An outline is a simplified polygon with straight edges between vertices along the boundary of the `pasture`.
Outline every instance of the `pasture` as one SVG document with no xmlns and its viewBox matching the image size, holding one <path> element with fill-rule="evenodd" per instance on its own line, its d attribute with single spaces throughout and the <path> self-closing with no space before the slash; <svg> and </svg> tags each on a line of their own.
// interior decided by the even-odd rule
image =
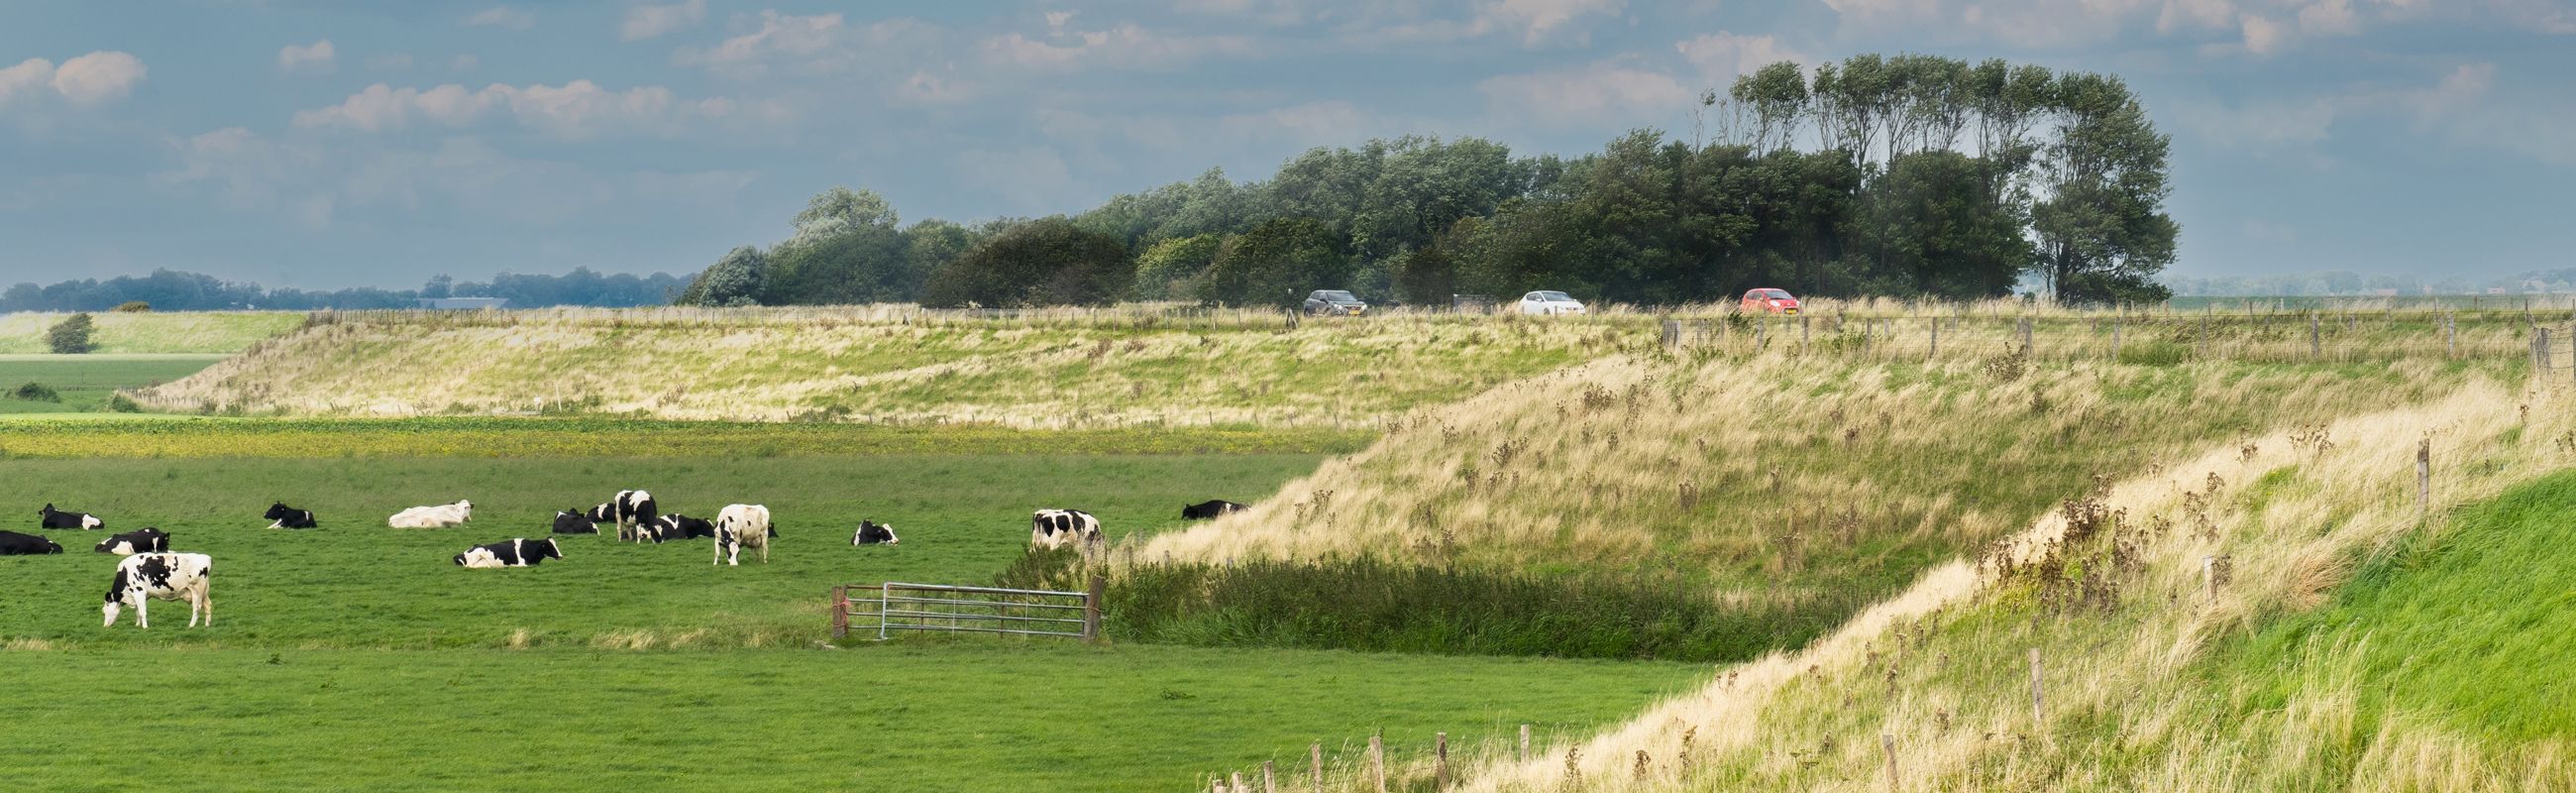
<svg viewBox="0 0 2576 793">
<path fill-rule="evenodd" d="M 94 354 L 230 354 L 246 349 L 257 342 L 288 331 L 305 322 L 305 312 L 204 312 L 148 313 L 93 312 L 94 342 L 99 346 Z M 49 352 L 45 338 L 46 330 L 70 316 L 64 313 L 24 312 L 0 314 L 0 354 L 37 354 Z"/>
<path fill-rule="evenodd" d="M 0 354 L 0 414 L 97 412 L 105 409 L 105 404 L 117 390 L 140 388 L 185 378 L 221 360 L 225 356 L 214 354 L 95 354 L 70 356 L 46 354 Z M 55 391 L 60 401 L 33 400 L 15 397 L 14 391 L 31 382 Z"/>
</svg>

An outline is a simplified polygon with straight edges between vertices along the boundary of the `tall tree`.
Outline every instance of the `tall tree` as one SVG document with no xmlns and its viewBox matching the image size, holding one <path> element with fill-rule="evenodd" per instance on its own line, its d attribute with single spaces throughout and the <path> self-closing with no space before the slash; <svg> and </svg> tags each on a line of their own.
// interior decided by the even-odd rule
<svg viewBox="0 0 2576 793">
<path fill-rule="evenodd" d="M 2179 226 L 2161 207 L 2170 190 L 2166 162 L 2171 138 L 2154 130 L 2142 105 L 2119 78 L 2092 74 L 2070 74 L 2061 79 L 2055 113 L 2060 134 L 2045 152 L 2046 196 L 2033 207 L 2032 227 L 2039 240 L 2039 268 L 2059 299 L 2073 302 L 2160 301 L 2171 293 L 2153 277 L 2175 259 Z"/>
<path fill-rule="evenodd" d="M 1013 307 L 1059 305 L 1107 305 L 1123 296 L 1134 273 L 1127 252 L 1115 237 L 1079 226 L 1064 217 L 1052 217 L 1014 225 L 985 239 L 933 273 L 923 291 L 922 304 L 934 307 L 962 307 L 970 304 L 988 307 Z"/>
</svg>

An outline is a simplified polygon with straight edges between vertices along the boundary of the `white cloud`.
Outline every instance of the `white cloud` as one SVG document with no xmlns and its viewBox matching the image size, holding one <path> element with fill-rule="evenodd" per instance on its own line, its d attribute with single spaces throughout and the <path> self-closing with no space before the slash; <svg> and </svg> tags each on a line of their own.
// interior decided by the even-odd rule
<svg viewBox="0 0 2576 793">
<path fill-rule="evenodd" d="M 2241 21 L 2244 48 L 2253 54 L 2267 56 L 2277 53 L 2283 48 L 2291 32 L 2286 26 L 2267 17 L 2256 14 L 2244 14 Z"/>
<path fill-rule="evenodd" d="M 680 3 L 665 5 L 646 5 L 634 7 L 628 11 L 620 26 L 620 38 L 624 41 L 636 41 L 654 38 L 694 26 L 702 22 L 706 15 L 705 0 L 687 0 Z"/>
<path fill-rule="evenodd" d="M 467 128 L 494 116 L 506 117 L 522 126 L 561 138 L 586 138 L 612 131 L 673 132 L 687 120 L 721 118 L 734 112 L 734 103 L 721 99 L 684 102 L 663 86 L 644 86 L 616 92 L 586 80 L 576 80 L 560 86 L 492 84 L 476 91 L 451 83 L 427 89 L 395 88 L 379 82 L 331 107 L 297 112 L 292 120 L 296 127 L 337 128 L 373 132 L 399 131 L 419 122 L 449 128 Z"/>
<path fill-rule="evenodd" d="M 536 19 L 532 13 L 516 9 L 503 5 L 480 11 L 465 17 L 461 22 L 468 26 L 495 27 L 512 30 L 524 30 L 534 26 Z"/>
<path fill-rule="evenodd" d="M 715 67 L 729 67 L 753 64 L 783 56 L 811 56 L 833 47 L 845 21 L 840 13 L 805 16 L 784 15 L 770 9 L 760 13 L 760 27 L 752 32 L 728 38 L 710 50 L 683 49 L 676 58 L 681 65 L 699 65 Z"/>
<path fill-rule="evenodd" d="M 1496 112 L 1537 124 L 1588 128 L 1643 119 L 1667 119 L 1677 117 L 1693 103 L 1694 92 L 1668 74 L 1607 61 L 1569 69 L 1495 77 L 1478 84 Z"/>
<path fill-rule="evenodd" d="M 1030 69 L 1057 70 L 1096 66 L 1118 68 L 1154 68 L 1184 63 L 1211 56 L 1249 54 L 1256 48 L 1252 38 L 1230 35 L 1173 35 L 1145 29 L 1131 22 L 1123 22 L 1103 30 L 1084 31 L 1064 29 L 1071 15 L 1050 15 L 1051 34 L 1035 38 L 1016 32 L 986 39 L 981 46 L 987 60 L 997 64 Z"/>
<path fill-rule="evenodd" d="M 1811 58 L 1782 44 L 1772 35 L 1747 36 L 1721 31 L 1680 42 L 1676 46 L 1677 51 L 1698 70 L 1701 78 L 1712 85 L 1725 86 L 1737 75 L 1749 74 L 1767 65 L 1784 61 L 1805 64 L 1811 62 Z"/>
<path fill-rule="evenodd" d="M 335 67 L 335 46 L 326 38 L 307 45 L 287 45 L 279 51 L 276 61 L 279 68 L 289 71 L 299 71 L 317 73 L 329 72 Z"/>
<path fill-rule="evenodd" d="M 138 57 L 119 51 L 94 51 L 57 64 L 42 58 L 30 58 L 15 65 L 0 69 L 0 108 L 56 95 L 77 107 L 91 107 L 128 96 L 134 87 L 145 79 L 148 71 Z"/>
<path fill-rule="evenodd" d="M 1479 4 L 1472 30 L 1480 35 L 1487 30 L 1499 30 L 1520 33 L 1525 46 L 1535 46 L 1544 42 L 1560 30 L 1566 29 L 1577 20 L 1588 15 L 1618 15 L 1624 8 L 1626 0 L 1485 0 Z M 1577 36 L 1579 41 L 1589 37 Z"/>
</svg>

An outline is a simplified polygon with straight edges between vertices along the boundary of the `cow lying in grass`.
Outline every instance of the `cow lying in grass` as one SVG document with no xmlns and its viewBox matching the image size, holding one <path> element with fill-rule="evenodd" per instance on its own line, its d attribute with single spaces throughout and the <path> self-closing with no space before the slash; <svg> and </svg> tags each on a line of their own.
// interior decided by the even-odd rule
<svg viewBox="0 0 2576 793">
<path fill-rule="evenodd" d="M 722 509 L 715 522 L 716 527 L 714 563 L 738 565 L 738 552 L 745 547 L 759 548 L 762 564 L 767 562 L 771 538 L 777 536 L 766 507 L 761 505 L 732 504 Z"/>
<path fill-rule="evenodd" d="M 599 530 L 596 522 L 587 515 L 576 510 L 566 510 L 557 513 L 554 518 L 551 531 L 556 534 L 598 534 Z"/>
<path fill-rule="evenodd" d="M 713 522 L 706 520 L 674 513 L 660 516 L 638 528 L 645 539 L 657 544 L 665 542 L 701 538 L 712 538 L 717 536 L 717 530 Z"/>
<path fill-rule="evenodd" d="M 189 553 L 141 553 L 127 557 L 119 563 L 102 608 L 105 626 L 113 626 L 123 605 L 134 608 L 137 627 L 148 628 L 146 600 L 185 600 L 190 606 L 190 627 L 197 627 L 201 611 L 206 625 L 211 626 L 212 614 L 210 592 L 211 559 L 208 555 Z"/>
<path fill-rule="evenodd" d="M 281 502 L 276 502 L 264 513 L 263 518 L 272 520 L 271 529 L 311 529 L 318 528 L 318 522 L 313 512 L 289 507 Z"/>
<path fill-rule="evenodd" d="M 853 536 L 852 546 L 875 544 L 895 545 L 900 541 L 889 524 L 877 524 L 864 520 Z"/>
<path fill-rule="evenodd" d="M 545 559 L 563 559 L 555 540 L 532 541 L 522 538 L 516 538 L 508 541 L 476 546 L 453 557 L 453 562 L 458 566 L 474 569 L 535 566 Z"/>
<path fill-rule="evenodd" d="M 100 543 L 93 549 L 97 552 L 125 556 L 142 553 L 168 552 L 169 535 L 154 527 L 146 527 L 135 531 L 117 534 Z"/>
<path fill-rule="evenodd" d="M 47 503 L 40 510 L 40 529 L 80 529 L 85 530 L 104 528 L 103 520 L 90 514 L 57 510 L 53 504 Z"/>
<path fill-rule="evenodd" d="M 63 552 L 60 545 L 44 537 L 9 531 L 0 531 L 0 556 L 15 555 L 35 555 L 58 554 Z"/>
<path fill-rule="evenodd" d="M 1182 517 L 1187 520 L 1208 520 L 1245 509 L 1247 505 L 1219 499 L 1192 505 L 1186 505 L 1182 511 Z"/>
<path fill-rule="evenodd" d="M 393 528 L 445 528 L 461 525 L 471 519 L 471 501 L 461 500 L 453 504 L 413 507 L 400 512 L 388 518 L 388 525 Z"/>
</svg>

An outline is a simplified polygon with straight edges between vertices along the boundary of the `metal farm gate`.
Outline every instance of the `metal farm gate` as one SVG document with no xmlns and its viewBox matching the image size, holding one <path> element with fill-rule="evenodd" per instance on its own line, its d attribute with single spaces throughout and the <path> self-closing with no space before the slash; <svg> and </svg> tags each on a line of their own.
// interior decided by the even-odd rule
<svg viewBox="0 0 2576 793">
<path fill-rule="evenodd" d="M 890 582 L 880 584 L 839 586 L 832 589 L 832 637 L 838 639 L 872 630 L 881 641 L 900 631 L 921 631 L 1049 636 L 1099 641 L 1105 579 L 1094 575 L 1087 592 L 1037 590 Z"/>
</svg>

